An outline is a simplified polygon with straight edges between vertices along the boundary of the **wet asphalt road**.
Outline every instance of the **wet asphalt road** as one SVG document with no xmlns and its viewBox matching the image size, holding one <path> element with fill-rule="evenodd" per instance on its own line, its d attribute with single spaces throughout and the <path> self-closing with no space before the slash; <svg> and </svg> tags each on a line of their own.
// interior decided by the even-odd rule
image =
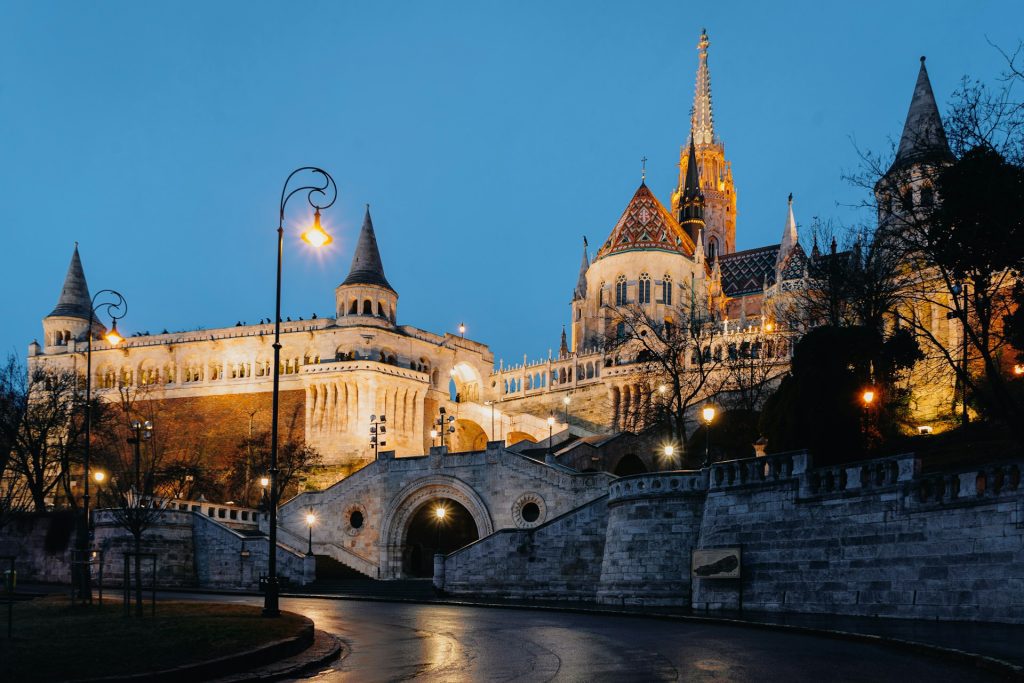
<svg viewBox="0 0 1024 683">
<path fill-rule="evenodd" d="M 319 628 L 335 634 L 349 644 L 350 655 L 307 679 L 317 683 L 395 681 L 843 681 L 959 682 L 1004 680 L 992 672 L 959 663 L 884 646 L 761 629 L 667 621 L 651 619 L 522 610 L 374 602 L 282 598 L 282 609 L 310 616 Z M 191 595 L 177 597 L 260 604 L 262 599 Z"/>
</svg>

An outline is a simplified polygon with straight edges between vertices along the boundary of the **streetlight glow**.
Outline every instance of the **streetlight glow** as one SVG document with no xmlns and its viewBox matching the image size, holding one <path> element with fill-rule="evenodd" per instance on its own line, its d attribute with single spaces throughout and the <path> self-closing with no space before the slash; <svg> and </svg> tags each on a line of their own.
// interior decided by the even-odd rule
<svg viewBox="0 0 1024 683">
<path fill-rule="evenodd" d="M 322 228 L 319 209 L 315 209 L 314 220 L 314 224 L 301 234 L 301 238 L 308 244 L 316 248 L 320 248 L 329 244 L 333 241 L 333 237 Z"/>
<path fill-rule="evenodd" d="M 547 419 L 547 423 L 549 427 L 553 426 L 555 424 L 555 420 L 554 416 L 549 416 Z"/>
<path fill-rule="evenodd" d="M 110 331 L 107 332 L 104 338 L 112 346 L 117 346 L 124 339 L 118 332 L 116 319 L 115 320 Z"/>
<path fill-rule="evenodd" d="M 674 445 L 667 445 L 663 447 L 663 452 L 666 457 L 672 457 L 674 454 Z"/>
<path fill-rule="evenodd" d="M 709 404 L 702 409 L 702 416 L 706 424 L 710 424 L 715 418 L 716 414 L 716 408 L 712 405 Z"/>
<path fill-rule="evenodd" d="M 269 477 L 264 476 L 260 478 L 260 483 L 261 487 L 266 488 L 269 484 L 270 482 Z"/>
<path fill-rule="evenodd" d="M 312 513 L 308 513 L 306 516 L 306 521 L 307 525 L 311 527 L 315 524 L 316 520 L 316 516 Z"/>
<path fill-rule="evenodd" d="M 435 515 L 438 520 L 442 520 L 446 517 L 447 511 L 444 506 L 439 506 L 435 508 Z"/>
<path fill-rule="evenodd" d="M 106 477 L 106 473 L 100 470 L 96 470 L 93 475 L 94 480 L 98 483 L 102 483 Z"/>
<path fill-rule="evenodd" d="M 862 400 L 866 406 L 870 406 L 875 399 L 875 394 L 874 390 L 870 389 L 865 389 L 862 395 Z"/>
</svg>

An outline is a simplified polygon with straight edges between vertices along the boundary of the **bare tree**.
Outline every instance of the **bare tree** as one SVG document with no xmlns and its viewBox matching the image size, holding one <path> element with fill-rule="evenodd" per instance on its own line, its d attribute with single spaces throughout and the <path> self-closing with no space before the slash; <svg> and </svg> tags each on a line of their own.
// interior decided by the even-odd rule
<svg viewBox="0 0 1024 683">
<path fill-rule="evenodd" d="M 1012 53 L 1003 52 L 1008 64 L 1000 86 L 993 89 L 981 82 L 964 79 L 953 97 L 943 126 L 952 154 L 939 154 L 894 166 L 888 160 L 894 157 L 861 152 L 862 170 L 851 179 L 872 192 L 869 205 L 880 216 L 875 241 L 883 247 L 887 261 L 899 263 L 893 270 L 899 283 L 893 317 L 925 343 L 926 363 L 932 367 L 943 367 L 956 377 L 960 405 L 965 419 L 969 393 L 983 411 L 1004 421 L 1024 436 L 1024 408 L 1009 387 L 1004 359 L 1007 342 L 1001 322 L 1013 311 L 1012 290 L 1024 264 L 1024 218 L 1020 209 L 1024 199 L 1021 179 L 1024 175 L 1024 108 L 1011 89 L 1022 82 L 1021 45 Z M 934 145 L 934 131 L 923 130 L 921 143 Z M 945 321 L 957 321 L 955 328 Z"/>
<path fill-rule="evenodd" d="M 788 370 L 788 358 L 780 336 L 761 332 L 753 335 L 739 342 L 733 342 L 727 346 L 722 365 L 725 379 L 720 387 L 722 394 L 721 401 L 726 408 L 745 412 L 751 414 L 759 410 L 777 382 Z"/>
<path fill-rule="evenodd" d="M 262 430 L 251 433 L 239 442 L 227 466 L 225 486 L 227 492 L 233 499 L 246 505 L 254 506 L 261 502 L 259 498 L 261 492 L 256 490 L 252 483 L 270 471 L 270 433 Z M 301 478 L 322 463 L 322 457 L 317 449 L 295 440 L 290 439 L 280 444 L 278 451 L 277 499 L 281 500 L 289 494 L 297 493 Z M 266 492 L 268 500 L 271 492 Z"/>
<path fill-rule="evenodd" d="M 41 367 L 27 369 L 15 356 L 10 356 L 0 370 L 0 390 L 4 404 L 2 420 L 3 439 L 8 445 L 9 471 L 22 480 L 36 511 L 45 511 L 50 497 L 61 488 L 70 506 L 78 507 L 72 486 L 73 467 L 78 463 L 84 442 L 84 423 L 78 401 L 79 379 L 75 372 Z"/>
<path fill-rule="evenodd" d="M 685 303 L 672 307 L 662 320 L 653 316 L 650 307 L 636 304 L 620 306 L 614 309 L 609 333 L 603 342 L 606 354 L 616 359 L 616 363 L 632 365 L 632 374 L 646 393 L 644 404 L 632 406 L 630 414 L 624 416 L 624 426 L 637 430 L 660 420 L 667 421 L 675 440 L 681 447 L 685 447 L 688 433 L 687 414 L 695 403 L 717 393 L 726 379 L 720 371 L 723 361 L 722 326 L 696 305 Z"/>
</svg>

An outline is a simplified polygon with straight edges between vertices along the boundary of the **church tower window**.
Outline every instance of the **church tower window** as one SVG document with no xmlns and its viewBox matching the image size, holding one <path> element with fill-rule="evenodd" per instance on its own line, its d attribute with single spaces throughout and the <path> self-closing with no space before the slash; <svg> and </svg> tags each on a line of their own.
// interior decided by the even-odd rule
<svg viewBox="0 0 1024 683">
<path fill-rule="evenodd" d="M 627 284 L 625 276 L 621 275 L 616 279 L 615 296 L 615 302 L 617 306 L 625 305 L 628 301 L 627 294 Z"/>
<path fill-rule="evenodd" d="M 666 274 L 663 279 L 662 287 L 663 291 L 662 294 L 663 303 L 667 306 L 672 305 L 672 281 L 671 276 Z"/>
<path fill-rule="evenodd" d="M 651 300 L 651 282 L 649 274 L 643 272 L 640 276 L 638 284 L 638 304 L 649 304 Z"/>
<path fill-rule="evenodd" d="M 717 237 L 713 236 L 708 239 L 707 255 L 707 259 L 709 262 L 713 262 L 717 255 L 719 251 L 719 245 Z"/>
</svg>

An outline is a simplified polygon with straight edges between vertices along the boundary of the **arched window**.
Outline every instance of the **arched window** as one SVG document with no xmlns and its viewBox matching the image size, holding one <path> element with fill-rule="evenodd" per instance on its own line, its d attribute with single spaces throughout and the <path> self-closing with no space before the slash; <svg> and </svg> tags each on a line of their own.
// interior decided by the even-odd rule
<svg viewBox="0 0 1024 683">
<path fill-rule="evenodd" d="M 649 274 L 643 272 L 640 276 L 638 284 L 638 304 L 649 304 L 651 300 L 651 280 Z"/>
<path fill-rule="evenodd" d="M 352 300 L 348 314 L 353 315 L 358 314 L 358 300 Z"/>
<path fill-rule="evenodd" d="M 372 301 L 368 299 L 364 301 L 363 308 L 363 312 L 362 310 L 363 315 L 368 315 L 373 316 L 373 306 Z"/>
<path fill-rule="evenodd" d="M 599 296 L 599 306 L 604 306 L 604 298 L 605 282 L 601 281 L 598 292 Z"/>
<path fill-rule="evenodd" d="M 621 340 L 621 339 L 625 338 L 626 333 L 625 324 L 624 322 L 619 322 L 616 326 L 616 337 Z"/>
<path fill-rule="evenodd" d="M 615 302 L 617 306 L 624 305 L 628 302 L 627 295 L 627 283 L 624 275 L 619 275 L 616 281 L 615 296 Z"/>
<path fill-rule="evenodd" d="M 663 279 L 662 288 L 662 297 L 664 305 L 672 305 L 672 280 L 670 275 L 666 274 Z"/>
<path fill-rule="evenodd" d="M 707 261 L 713 261 L 716 257 L 719 250 L 719 245 L 717 237 L 713 236 L 708 239 L 707 254 Z"/>
<path fill-rule="evenodd" d="M 382 302 L 378 302 L 377 308 L 379 317 L 386 318 L 387 316 L 384 309 Z"/>
</svg>

